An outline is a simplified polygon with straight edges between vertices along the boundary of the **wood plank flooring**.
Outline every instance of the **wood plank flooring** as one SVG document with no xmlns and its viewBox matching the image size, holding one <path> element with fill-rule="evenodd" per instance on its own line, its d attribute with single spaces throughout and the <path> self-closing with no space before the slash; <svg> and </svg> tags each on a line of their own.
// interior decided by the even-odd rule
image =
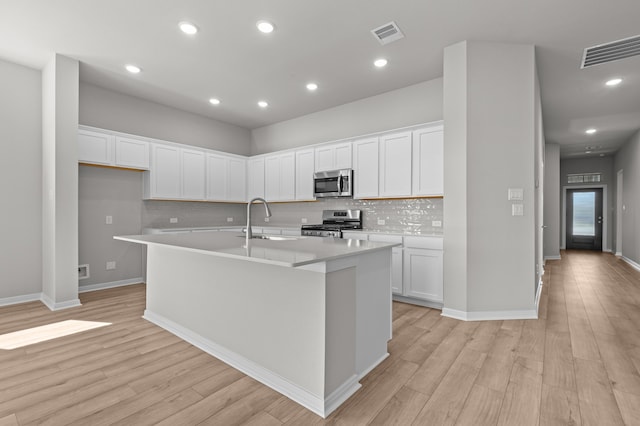
<svg viewBox="0 0 640 426">
<path fill-rule="evenodd" d="M 139 285 L 81 294 L 82 307 L 53 312 L 36 302 L 0 308 L 0 334 L 70 319 L 108 322 L 112 325 L 16 349 L 0 351 L 0 425 L 68 425 L 316 425 L 640 425 L 640 273 L 610 254 L 567 250 L 560 261 L 547 262 L 539 320 L 462 322 L 441 316 L 439 311 L 394 302 L 394 338 L 389 345 L 390 357 L 362 380 L 363 387 L 330 417 L 324 420 L 279 394 L 141 318 L 144 307 L 145 287 Z"/>
</svg>

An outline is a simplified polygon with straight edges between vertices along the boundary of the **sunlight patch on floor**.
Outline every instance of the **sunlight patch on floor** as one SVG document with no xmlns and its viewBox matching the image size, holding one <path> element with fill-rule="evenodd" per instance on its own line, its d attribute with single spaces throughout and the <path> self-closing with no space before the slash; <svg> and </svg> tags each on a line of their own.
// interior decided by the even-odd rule
<svg viewBox="0 0 640 426">
<path fill-rule="evenodd" d="M 110 325 L 112 323 L 89 321 L 69 320 L 59 322 L 36 327 L 0 335 L 0 349 L 7 350 L 15 349 L 33 344 L 42 342 L 97 328 Z"/>
</svg>

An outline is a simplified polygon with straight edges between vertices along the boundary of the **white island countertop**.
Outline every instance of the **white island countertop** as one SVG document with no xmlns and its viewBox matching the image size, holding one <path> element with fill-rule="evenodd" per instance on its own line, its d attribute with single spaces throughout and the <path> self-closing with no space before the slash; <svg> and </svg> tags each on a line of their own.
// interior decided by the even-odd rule
<svg viewBox="0 0 640 426">
<path fill-rule="evenodd" d="M 184 233 L 157 235 L 145 235 L 115 236 L 114 239 L 147 245 L 154 245 L 167 246 L 220 257 L 224 257 L 280 266 L 295 267 L 357 255 L 367 252 L 382 250 L 398 245 L 393 243 L 314 237 L 278 237 L 278 239 L 251 239 L 249 247 L 245 245 L 245 234 L 233 232 L 209 232 L 205 233 Z"/>
</svg>

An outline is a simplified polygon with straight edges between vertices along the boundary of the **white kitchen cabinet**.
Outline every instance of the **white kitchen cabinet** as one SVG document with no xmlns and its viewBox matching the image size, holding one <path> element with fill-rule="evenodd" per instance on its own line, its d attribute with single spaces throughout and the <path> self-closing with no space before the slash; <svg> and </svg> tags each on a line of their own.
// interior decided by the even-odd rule
<svg viewBox="0 0 640 426">
<path fill-rule="evenodd" d="M 444 157 L 443 148 L 443 125 L 427 127 L 413 131 L 413 161 L 412 170 L 413 174 L 412 195 L 417 196 L 439 196 L 443 195 L 443 174 Z"/>
<path fill-rule="evenodd" d="M 143 170 L 149 169 L 149 143 L 146 141 L 118 136 L 109 133 L 89 130 L 85 129 L 79 129 L 78 134 L 78 162 L 88 164 L 94 164 Z"/>
<path fill-rule="evenodd" d="M 405 246 L 403 256 L 403 276 L 404 296 L 420 299 L 431 302 L 439 303 L 443 303 L 443 261 L 442 238 L 428 237 L 405 237 Z"/>
<path fill-rule="evenodd" d="M 411 171 L 412 157 L 412 135 L 410 131 L 382 135 L 379 142 L 380 152 L 379 164 L 379 197 L 403 197 L 411 195 L 412 187 L 412 175 Z"/>
<path fill-rule="evenodd" d="M 403 249 L 402 245 L 403 241 L 403 237 L 399 235 L 375 234 L 369 234 L 369 241 L 395 243 L 400 245 L 392 248 L 391 277 L 391 293 L 403 295 Z"/>
<path fill-rule="evenodd" d="M 371 137 L 354 141 L 353 146 L 354 191 L 354 198 L 371 198 L 378 197 L 379 193 L 379 142 L 378 137 Z"/>
<path fill-rule="evenodd" d="M 84 130 L 78 130 L 78 156 L 79 162 L 84 163 L 107 165 L 111 165 L 113 161 L 112 159 L 112 155 L 114 136 L 112 135 L 99 132 Z"/>
<path fill-rule="evenodd" d="M 201 151 L 186 149 L 181 149 L 181 189 L 180 198 L 190 200 L 205 200 L 206 166 L 205 152 Z"/>
<path fill-rule="evenodd" d="M 227 165 L 227 195 L 226 200 L 231 201 L 242 202 L 246 201 L 246 188 L 247 166 L 247 160 L 242 158 L 229 157 Z"/>
<path fill-rule="evenodd" d="M 265 194 L 265 157 L 253 157 L 248 160 L 247 165 L 247 201 L 248 201 L 256 197 L 264 198 Z"/>
<path fill-rule="evenodd" d="M 208 153 L 206 163 L 207 164 L 206 171 L 207 174 L 206 183 L 207 200 L 214 200 L 223 201 L 227 199 L 227 190 L 228 162 L 226 157 L 221 155 Z"/>
<path fill-rule="evenodd" d="M 351 142 L 344 142 L 340 143 L 325 145 L 315 148 L 315 172 L 352 168 L 352 146 Z"/>
<path fill-rule="evenodd" d="M 145 170 L 149 169 L 149 142 L 126 137 L 116 136 L 115 141 L 114 166 L 121 167 Z"/>
<path fill-rule="evenodd" d="M 265 156 L 265 199 L 268 201 L 290 201 L 295 199 L 295 156 L 294 152 L 287 152 L 283 154 Z"/>
<path fill-rule="evenodd" d="M 304 149 L 295 151 L 295 199 L 299 201 L 307 201 L 314 200 L 314 185 L 313 181 L 314 159 L 315 149 Z"/>
<path fill-rule="evenodd" d="M 153 144 L 151 157 L 151 166 L 150 170 L 145 178 L 145 198 L 181 199 L 181 149 L 174 146 L 158 144 Z"/>
</svg>

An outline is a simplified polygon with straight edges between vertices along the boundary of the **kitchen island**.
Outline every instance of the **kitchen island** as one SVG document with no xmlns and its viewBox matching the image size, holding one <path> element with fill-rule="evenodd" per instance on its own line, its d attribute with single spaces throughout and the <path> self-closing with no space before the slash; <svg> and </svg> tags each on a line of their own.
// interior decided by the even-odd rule
<svg viewBox="0 0 640 426">
<path fill-rule="evenodd" d="M 359 380 L 388 356 L 387 343 L 391 336 L 391 249 L 395 244 L 313 237 L 275 237 L 249 240 L 248 247 L 242 233 L 211 232 L 159 235 L 120 236 L 115 239 L 147 245 L 147 297 L 144 318 L 167 330 L 288 397 L 325 418 L 360 387 Z"/>
</svg>

